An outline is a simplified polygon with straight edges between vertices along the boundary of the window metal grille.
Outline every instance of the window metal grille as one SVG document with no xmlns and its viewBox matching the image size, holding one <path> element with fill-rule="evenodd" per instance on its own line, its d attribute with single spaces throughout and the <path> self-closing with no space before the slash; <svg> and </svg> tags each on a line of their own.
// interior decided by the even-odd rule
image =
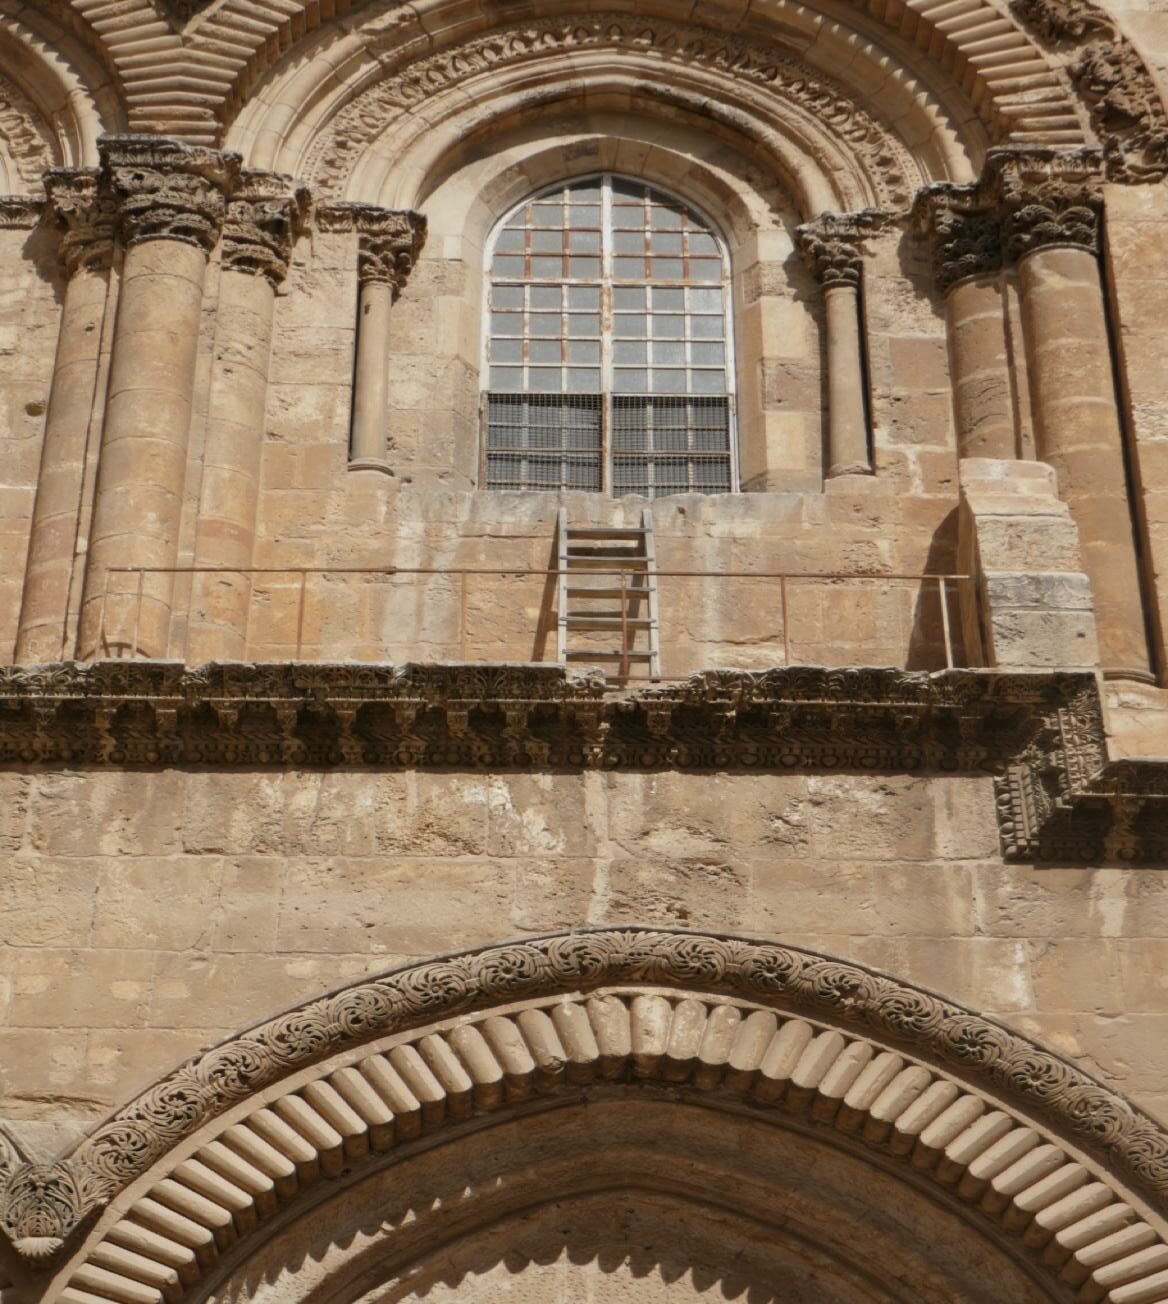
<svg viewBox="0 0 1168 1304">
<path fill-rule="evenodd" d="M 707 221 L 686 204 L 642 182 L 606 175 L 563 183 L 526 201 L 502 222 L 491 249 L 484 375 L 482 484 L 487 488 L 609 489 L 614 493 L 730 492 L 735 485 L 731 337 L 728 327 L 728 264 L 723 247 Z"/>
</svg>

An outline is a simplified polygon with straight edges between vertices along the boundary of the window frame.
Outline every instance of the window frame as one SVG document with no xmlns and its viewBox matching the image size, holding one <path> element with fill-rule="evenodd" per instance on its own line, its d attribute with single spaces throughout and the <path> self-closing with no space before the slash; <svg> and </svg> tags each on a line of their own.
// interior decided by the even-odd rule
<svg viewBox="0 0 1168 1304">
<path fill-rule="evenodd" d="M 728 242 L 716 222 L 696 204 L 657 183 L 609 169 L 560 178 L 529 193 L 496 220 L 485 245 L 481 331 L 478 489 L 488 491 L 488 456 L 491 451 L 488 436 L 488 405 L 492 396 L 526 399 L 599 396 L 600 418 L 599 487 L 576 490 L 616 496 L 614 465 L 620 455 L 614 446 L 616 400 L 645 399 L 647 410 L 653 400 L 724 403 L 727 447 L 708 454 L 727 458 L 729 482 L 727 489 L 671 488 L 659 495 L 650 484 L 647 497 L 690 492 L 740 494 L 740 463 L 737 416 L 737 371 L 733 270 Z M 685 390 L 653 392 L 649 389 L 649 363 L 645 362 L 646 392 L 640 393 L 616 389 L 616 290 L 638 286 L 648 287 L 650 302 L 653 289 L 721 289 L 722 360 L 723 388 L 715 393 L 690 392 L 690 377 L 704 368 L 694 363 L 692 321 L 703 314 L 690 308 L 688 299 L 682 310 Z M 561 383 L 569 368 L 568 288 L 599 288 L 599 387 L 595 390 L 545 390 L 529 388 L 531 332 L 521 326 L 521 363 L 525 378 L 523 389 L 491 390 L 493 289 L 498 281 L 524 288 L 524 319 L 533 315 L 526 287 L 556 285 L 561 289 Z M 655 193 L 693 214 L 703 234 L 712 237 L 722 273 L 717 280 L 646 277 L 621 281 L 614 275 L 614 258 L 630 256 L 614 249 L 613 184 L 622 183 L 645 189 L 650 206 Z M 600 182 L 600 268 L 597 276 L 573 277 L 567 275 L 571 226 L 563 226 L 561 275 L 540 277 L 534 271 L 511 278 L 495 276 L 497 243 L 520 211 L 552 195 L 562 196 L 567 188 Z M 673 452 L 679 457 L 684 450 L 647 449 L 642 456 L 650 467 Z M 513 492 L 566 492 L 571 486 L 526 486 Z M 645 307 L 645 339 L 651 340 L 652 311 Z M 652 244 L 643 256 L 651 268 Z M 690 448 L 691 457 L 701 458 L 703 450 Z M 626 489 L 619 495 L 642 493 L 637 489 Z M 525 240 L 525 255 L 535 252 Z"/>
</svg>

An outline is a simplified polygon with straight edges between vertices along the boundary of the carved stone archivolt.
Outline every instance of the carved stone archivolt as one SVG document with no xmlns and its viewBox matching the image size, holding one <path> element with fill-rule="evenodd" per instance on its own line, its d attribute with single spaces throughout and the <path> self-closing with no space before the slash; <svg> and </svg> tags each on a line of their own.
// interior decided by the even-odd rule
<svg viewBox="0 0 1168 1304">
<path fill-rule="evenodd" d="M 1087 0 L 1011 0 L 1010 11 L 1051 49 L 1066 54 L 1068 76 L 1091 112 L 1092 125 L 1103 148 L 1103 169 L 1108 180 L 1137 181 L 1160 178 L 1168 172 L 1168 115 L 1152 74 L 1112 18 Z"/>
<path fill-rule="evenodd" d="M 860 282 L 865 241 L 891 224 L 895 215 L 878 210 L 867 210 L 850 214 L 823 214 L 811 222 L 799 226 L 796 231 L 798 247 L 816 279 L 825 288 L 835 285 L 858 286 Z"/>
<path fill-rule="evenodd" d="M 889 130 L 855 100 L 844 87 L 765 42 L 656 19 L 632 22 L 626 13 L 582 13 L 565 18 L 539 20 L 477 36 L 438 53 L 427 54 L 389 72 L 339 111 L 309 152 L 304 173 L 321 195 L 340 195 L 362 152 L 394 122 L 447 88 L 460 87 L 478 73 L 565 53 L 606 49 L 649 57 L 671 64 L 694 66 L 770 92 L 826 125 L 840 144 L 861 158 L 882 207 L 905 207 L 922 175 L 908 152 Z M 391 58 L 396 36 L 391 35 L 384 51 L 372 44 L 382 61 Z"/>
<path fill-rule="evenodd" d="M 43 667 L 0 667 L 0 762 L 12 764 L 153 766 L 158 764 L 223 765 L 741 768 L 790 772 L 965 773 L 995 776 L 1003 854 L 1010 860 L 1168 864 L 1168 774 L 1157 764 L 1107 760 L 1098 685 L 1090 673 L 911 672 L 888 669 L 829 670 L 793 666 L 764 672 L 710 671 L 675 685 L 624 694 L 608 691 L 601 675 L 570 675 L 557 665 L 445 666 L 227 664 L 188 669 L 171 663 L 101 662 Z"/>
<path fill-rule="evenodd" d="M 164 1226 L 150 1224 L 151 1192 L 197 1226 L 226 1198 L 242 1234 L 314 1181 L 409 1152 L 411 1138 L 543 1097 L 545 1106 L 613 1091 L 667 1089 L 670 1097 L 735 1110 L 765 1124 L 797 1117 L 802 1127 L 828 1127 L 837 1143 L 870 1149 L 968 1201 L 969 1211 L 1043 1251 L 1056 1231 L 1075 1225 L 1068 1250 L 1052 1243 L 1042 1261 L 1052 1274 L 1072 1270 L 1071 1253 L 1122 1227 L 1142 1228 L 1136 1249 L 1157 1242 L 1155 1210 L 1168 1198 L 1168 1134 L 1133 1105 L 1062 1058 L 991 1019 L 867 968 L 767 941 L 629 926 L 540 936 L 410 966 L 333 992 L 194 1056 L 101 1125 L 64 1161 L 84 1215 L 106 1204 L 133 1181 L 149 1176 L 135 1208 L 74 1252 L 69 1278 L 74 1290 L 117 1286 L 110 1273 L 140 1281 L 144 1254 L 171 1268 L 169 1300 L 181 1300 L 229 1237 L 199 1234 L 200 1255 L 172 1250 Z M 281 1141 L 271 1117 L 293 1122 L 299 1180 L 279 1193 L 248 1158 Z M 25 1208 L 41 1208 L 39 1226 L 59 1230 L 58 1190 L 38 1166 L 23 1165 L 8 1180 Z M 1040 1182 L 1086 1192 L 1076 1219 L 1046 1228 Z M 230 1149 L 216 1143 L 216 1119 L 232 1127 Z M 183 1144 L 200 1131 L 202 1149 Z"/>
<path fill-rule="evenodd" d="M 171 138 L 142 135 L 104 136 L 100 143 L 104 184 L 117 202 L 119 229 L 122 240 L 128 247 L 153 239 L 173 240 L 194 245 L 209 253 L 217 241 L 225 215 L 227 195 L 237 188 L 240 171 L 240 156 L 184 143 Z"/>
<path fill-rule="evenodd" d="M 293 242 L 304 226 L 309 205 L 308 190 L 284 174 L 247 170 L 241 176 L 239 188 L 228 200 L 222 234 L 222 266 L 226 270 L 264 276 L 276 287 L 287 277 Z"/>
<path fill-rule="evenodd" d="M 390 285 L 395 298 L 404 287 L 424 245 L 427 226 L 425 217 L 417 212 L 391 210 L 360 203 L 339 203 L 319 206 L 316 217 L 319 230 L 333 232 L 356 232 L 358 236 L 358 276 L 361 284 L 377 283 Z"/>
</svg>

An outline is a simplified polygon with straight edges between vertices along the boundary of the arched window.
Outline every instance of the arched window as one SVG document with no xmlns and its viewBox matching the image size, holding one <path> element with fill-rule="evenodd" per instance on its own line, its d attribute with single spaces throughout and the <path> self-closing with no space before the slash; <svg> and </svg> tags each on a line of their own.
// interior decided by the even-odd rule
<svg viewBox="0 0 1168 1304">
<path fill-rule="evenodd" d="M 725 248 L 708 221 L 682 201 L 640 181 L 608 174 L 559 184 L 524 201 L 499 224 L 489 246 L 481 485 L 488 489 L 576 489 L 655 497 L 682 492 L 723 493 L 736 488 L 732 342 L 729 312 L 729 267 Z"/>
</svg>

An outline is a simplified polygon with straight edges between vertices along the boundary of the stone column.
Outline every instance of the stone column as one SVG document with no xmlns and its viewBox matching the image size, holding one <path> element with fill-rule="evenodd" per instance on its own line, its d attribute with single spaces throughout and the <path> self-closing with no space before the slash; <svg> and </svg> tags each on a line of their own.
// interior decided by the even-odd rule
<svg viewBox="0 0 1168 1304">
<path fill-rule="evenodd" d="M 126 248 L 114 335 L 79 635 L 81 657 L 116 655 L 166 657 L 175 577 L 161 571 L 141 577 L 110 573 L 110 567 L 168 568 L 176 562 L 206 261 L 218 237 L 228 194 L 238 178 L 239 157 L 153 136 L 112 136 L 100 141 L 104 180 L 117 202 L 119 235 Z"/>
<path fill-rule="evenodd" d="M 17 663 L 54 661 L 68 654 L 69 601 L 77 553 L 77 533 L 100 360 L 104 318 L 107 308 L 115 213 L 111 199 L 101 188 L 97 169 L 53 169 L 45 175 L 50 211 L 64 231 L 59 250 L 65 278 L 55 362 L 46 416 L 15 654 Z"/>
<path fill-rule="evenodd" d="M 796 230 L 799 248 L 821 287 L 825 306 L 826 346 L 825 363 L 828 393 L 827 477 L 872 473 L 861 323 L 862 241 L 879 226 L 880 213 L 856 214 L 825 214 Z"/>
<path fill-rule="evenodd" d="M 392 305 L 402 291 L 425 240 L 425 218 L 414 212 L 387 210 L 368 205 L 338 204 L 319 209 L 318 220 L 323 230 L 357 232 L 359 294 L 352 406 L 349 470 L 392 471 L 388 459 L 390 444 L 388 425 L 390 325 Z"/>
<path fill-rule="evenodd" d="M 293 242 L 302 222 L 307 203 L 307 192 L 286 175 L 245 171 L 238 191 L 229 201 L 222 234 L 214 358 L 212 362 L 207 430 L 195 548 L 195 565 L 240 569 L 232 574 L 195 574 L 187 657 L 191 664 L 244 658 L 252 582 L 246 571 L 253 563 L 268 378 L 276 290 L 287 275 Z"/>
<path fill-rule="evenodd" d="M 1150 678 L 1151 666 L 1142 594 L 1141 571 L 1097 249 L 1102 197 L 1096 158 L 1088 154 L 1035 153 L 1003 155 L 997 163 L 997 178 L 1008 253 L 1017 259 L 1038 452 L 1057 472 L 1060 493 L 1069 506 L 1081 536 L 1085 567 L 1094 587 L 1102 668 L 1113 675 Z"/>
<path fill-rule="evenodd" d="M 1007 308 L 1004 300 L 1001 220 L 995 207 L 987 207 L 978 187 L 939 185 L 924 190 L 914 208 L 914 223 L 918 233 L 930 238 L 937 289 L 944 296 L 955 423 L 959 456 L 1013 459 L 1017 454 L 1015 395 L 1007 331 Z"/>
</svg>

